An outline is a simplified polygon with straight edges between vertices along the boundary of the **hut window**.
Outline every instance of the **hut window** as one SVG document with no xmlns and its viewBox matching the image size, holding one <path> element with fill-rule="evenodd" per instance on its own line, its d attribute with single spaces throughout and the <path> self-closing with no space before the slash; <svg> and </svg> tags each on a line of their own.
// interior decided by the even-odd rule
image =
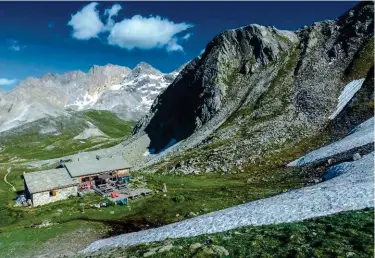
<svg viewBox="0 0 375 258">
<path fill-rule="evenodd" d="M 85 182 L 90 181 L 90 178 L 88 177 L 83 177 L 81 180 L 81 182 Z"/>
<path fill-rule="evenodd" d="M 58 195 L 57 194 L 57 190 L 51 190 L 49 194 L 50 194 L 50 197 Z"/>
</svg>

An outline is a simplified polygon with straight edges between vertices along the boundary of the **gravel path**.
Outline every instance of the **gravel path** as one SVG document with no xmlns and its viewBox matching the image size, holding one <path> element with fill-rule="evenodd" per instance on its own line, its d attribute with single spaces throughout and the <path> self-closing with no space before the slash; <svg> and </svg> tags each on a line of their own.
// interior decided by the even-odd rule
<svg viewBox="0 0 375 258">
<path fill-rule="evenodd" d="M 256 201 L 200 216 L 195 218 L 157 228 L 118 236 L 94 242 L 81 252 L 91 252 L 107 246 L 113 247 L 118 246 L 126 246 L 149 242 L 160 241 L 170 238 L 189 237 L 209 233 L 221 232 L 244 226 L 255 225 L 262 225 L 298 221 L 314 217 L 327 215 L 343 211 L 362 209 L 368 207 L 374 207 L 374 181 L 373 177 L 374 161 L 374 154 L 373 152 L 354 162 L 342 163 L 329 169 L 327 174 L 338 176 L 316 185 L 292 191 L 269 198 Z"/>
<path fill-rule="evenodd" d="M 15 193 L 16 189 L 12 184 L 7 181 L 7 177 L 11 172 L 11 168 L 8 168 L 6 175 L 4 176 L 4 180 L 6 184 L 7 184 L 11 187 L 12 191 L 14 191 Z"/>
</svg>

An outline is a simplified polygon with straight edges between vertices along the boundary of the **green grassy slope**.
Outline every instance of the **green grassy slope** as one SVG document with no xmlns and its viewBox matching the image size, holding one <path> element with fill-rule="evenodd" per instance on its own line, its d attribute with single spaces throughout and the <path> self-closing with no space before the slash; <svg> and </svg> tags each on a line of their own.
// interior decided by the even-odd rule
<svg viewBox="0 0 375 258">
<path fill-rule="evenodd" d="M 119 118 L 113 113 L 109 111 L 90 110 L 85 112 L 84 111 L 84 115 L 89 118 L 89 120 L 103 132 L 107 135 L 113 138 L 118 138 L 125 137 L 131 134 L 132 127 L 134 126 L 135 122 L 129 121 L 124 121 Z"/>
<path fill-rule="evenodd" d="M 295 223 L 288 223 L 257 227 L 246 227 L 225 232 L 188 238 L 184 238 L 125 248 L 119 248 L 100 251 L 90 255 L 90 257 L 151 257 L 155 258 L 178 257 L 234 257 L 238 258 L 251 257 L 318 257 L 373 257 L 374 247 L 374 209 L 369 210 L 351 211 Z M 170 250 L 162 251 L 161 247 L 169 247 Z M 211 244 L 207 243 L 208 237 L 212 240 Z"/>
<path fill-rule="evenodd" d="M 41 160 L 60 157 L 77 153 L 80 151 L 97 149 L 116 145 L 131 134 L 131 129 L 135 122 L 123 121 L 109 111 L 90 111 L 74 113 L 70 117 L 48 118 L 43 119 L 33 122 L 15 130 L 8 132 L 0 133 L 0 163 L 21 161 L 26 160 Z M 72 139 L 86 128 L 88 128 L 88 121 L 92 123 L 109 137 L 100 137 L 83 140 L 78 140 Z M 44 127 L 55 127 L 58 133 L 47 133 L 43 134 L 39 131 Z"/>
</svg>

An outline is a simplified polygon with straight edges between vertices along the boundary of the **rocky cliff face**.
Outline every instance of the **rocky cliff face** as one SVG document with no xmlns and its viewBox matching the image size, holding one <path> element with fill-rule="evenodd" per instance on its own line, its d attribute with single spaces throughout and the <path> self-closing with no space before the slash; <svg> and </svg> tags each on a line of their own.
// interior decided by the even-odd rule
<svg viewBox="0 0 375 258">
<path fill-rule="evenodd" d="M 49 116 L 57 116 L 67 114 L 66 109 L 75 110 L 97 109 L 98 110 L 109 110 L 114 112 L 123 119 L 136 121 L 147 112 L 156 96 L 172 82 L 176 76 L 176 71 L 169 74 L 164 74 L 146 63 L 141 63 L 132 70 L 128 68 L 110 64 L 105 66 L 93 66 L 87 74 L 80 71 L 75 71 L 62 74 L 54 74 L 50 73 L 38 78 L 28 78 L 20 83 L 14 90 L 4 93 L 0 93 L 0 131 L 4 131 L 41 118 Z"/>
<path fill-rule="evenodd" d="M 224 106 L 229 102 L 238 97 L 237 93 L 244 85 L 234 82 L 238 77 L 247 78 L 272 62 L 276 61 L 281 57 L 281 53 L 287 52 L 298 39 L 295 34 L 257 25 L 251 25 L 240 29 L 227 31 L 217 37 L 207 45 L 205 53 L 188 64 L 175 81 L 153 104 L 150 114 L 139 123 L 136 132 L 142 128 L 154 139 L 153 146 L 157 149 L 164 147 L 171 138 L 178 140 L 185 138 L 208 121 Z"/>
<path fill-rule="evenodd" d="M 227 31 L 217 36 L 207 45 L 205 53 L 188 64 L 169 87 L 155 99 L 149 113 L 136 125 L 134 133 L 145 133 L 151 138 L 150 149 L 158 152 L 175 141 L 180 143 L 156 157 L 154 161 L 161 160 L 168 153 L 183 154 L 169 162 L 168 170 L 175 165 L 181 166 L 182 159 L 185 168 L 197 171 L 226 171 L 232 168 L 242 170 L 245 165 L 287 148 L 295 146 L 301 141 L 324 133 L 330 116 L 335 110 L 341 91 L 350 81 L 366 77 L 373 64 L 373 2 L 363 2 L 336 20 L 330 21 L 318 22 L 294 32 L 278 30 L 272 27 L 253 25 Z M 194 150 L 182 152 L 194 146 Z"/>
</svg>

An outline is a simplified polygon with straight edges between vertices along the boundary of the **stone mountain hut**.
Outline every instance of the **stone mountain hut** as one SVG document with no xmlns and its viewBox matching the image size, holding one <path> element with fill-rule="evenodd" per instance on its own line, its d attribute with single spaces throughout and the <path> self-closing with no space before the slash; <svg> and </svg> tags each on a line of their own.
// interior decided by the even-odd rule
<svg viewBox="0 0 375 258">
<path fill-rule="evenodd" d="M 31 199 L 34 207 L 46 204 L 60 200 L 66 199 L 70 196 L 76 196 L 82 185 L 89 186 L 101 184 L 104 180 L 109 179 L 125 181 L 130 178 L 130 164 L 122 157 L 114 157 L 112 158 L 100 158 L 92 159 L 76 162 L 72 162 L 64 163 L 62 168 L 42 171 L 29 173 L 24 173 L 24 178 L 25 194 L 27 199 Z"/>
</svg>

